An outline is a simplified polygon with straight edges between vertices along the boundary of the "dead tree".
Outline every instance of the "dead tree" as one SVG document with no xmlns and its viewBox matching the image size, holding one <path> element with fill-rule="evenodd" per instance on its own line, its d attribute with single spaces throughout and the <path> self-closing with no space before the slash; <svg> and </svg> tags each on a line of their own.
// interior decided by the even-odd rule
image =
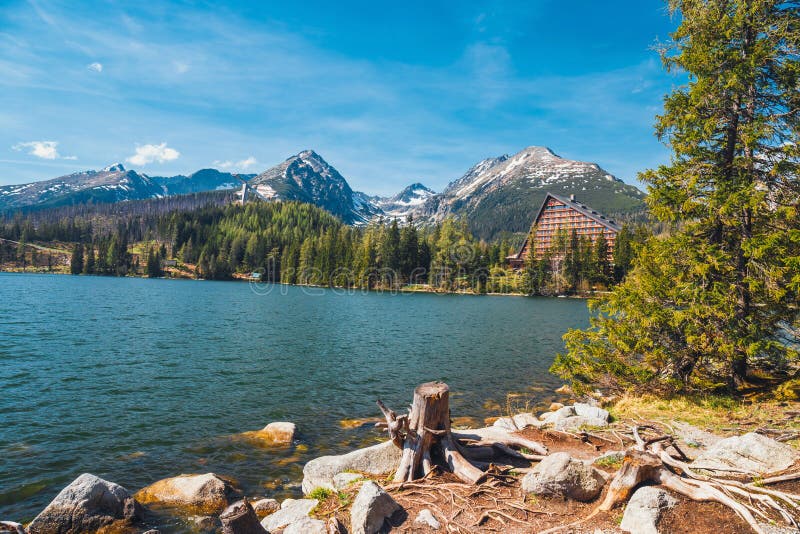
<svg viewBox="0 0 800 534">
<path fill-rule="evenodd" d="M 541 459 L 548 451 L 542 444 L 495 428 L 461 434 L 452 432 L 450 427 L 449 386 L 440 382 L 423 383 L 415 389 L 412 405 L 408 414 L 399 415 L 378 400 L 377 403 L 387 421 L 377 425 L 387 429 L 393 443 L 404 450 L 394 478 L 396 482 L 410 481 L 429 475 L 440 463 L 465 482 L 477 483 L 487 476 L 483 468 L 490 466 L 485 461 L 502 455 L 519 457 L 531 460 Z M 513 448 L 527 448 L 535 454 L 519 452 Z"/>
</svg>

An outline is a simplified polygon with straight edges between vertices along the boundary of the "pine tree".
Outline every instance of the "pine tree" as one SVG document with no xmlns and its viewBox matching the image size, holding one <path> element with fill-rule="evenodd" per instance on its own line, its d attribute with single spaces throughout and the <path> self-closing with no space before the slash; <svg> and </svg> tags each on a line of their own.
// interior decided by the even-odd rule
<svg viewBox="0 0 800 534">
<path fill-rule="evenodd" d="M 94 247 L 92 243 L 89 243 L 86 248 L 86 258 L 83 267 L 83 274 L 95 274 L 95 258 Z"/>
<path fill-rule="evenodd" d="M 798 360 L 800 281 L 800 149 L 797 143 L 800 121 L 800 5 L 776 0 L 671 0 L 670 7 L 682 20 L 663 56 L 666 67 L 688 73 L 688 83 L 666 97 L 664 114 L 657 118 L 657 132 L 674 150 L 671 163 L 640 175 L 650 186 L 648 200 L 651 211 L 670 231 L 647 241 L 624 282 L 603 302 L 595 303 L 591 329 L 567 333 L 567 354 L 559 356 L 552 370 L 580 384 L 600 380 L 633 387 L 680 389 L 724 387 L 734 391 L 746 382 L 751 371 L 777 378 L 787 378 Z"/>
<path fill-rule="evenodd" d="M 83 270 L 83 259 L 84 253 L 82 244 L 79 243 L 74 246 L 70 263 L 70 270 L 72 275 L 81 274 Z"/>
</svg>

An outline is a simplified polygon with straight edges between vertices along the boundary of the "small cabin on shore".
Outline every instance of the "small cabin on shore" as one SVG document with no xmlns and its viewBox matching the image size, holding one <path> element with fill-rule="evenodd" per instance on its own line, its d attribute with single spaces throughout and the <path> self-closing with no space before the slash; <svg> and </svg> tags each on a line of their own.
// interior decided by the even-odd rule
<svg viewBox="0 0 800 534">
<path fill-rule="evenodd" d="M 564 229 L 570 232 L 574 229 L 579 237 L 584 236 L 589 238 L 593 243 L 598 239 L 605 239 L 608 245 L 609 259 L 612 257 L 615 241 L 621 227 L 617 223 L 575 199 L 573 194 L 568 198 L 553 194 L 547 193 L 543 202 L 532 223 L 533 243 L 530 243 L 530 233 L 517 253 L 510 255 L 506 259 L 510 267 L 515 270 L 521 269 L 532 252 L 536 259 L 541 259 L 549 251 L 558 232 Z"/>
</svg>

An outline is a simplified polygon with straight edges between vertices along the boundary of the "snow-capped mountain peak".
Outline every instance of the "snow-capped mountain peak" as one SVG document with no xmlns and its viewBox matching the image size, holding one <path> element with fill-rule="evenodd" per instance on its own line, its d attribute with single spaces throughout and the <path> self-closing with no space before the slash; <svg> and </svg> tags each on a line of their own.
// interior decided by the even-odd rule
<svg viewBox="0 0 800 534">
<path fill-rule="evenodd" d="M 125 169 L 122 163 L 117 162 L 102 169 L 101 172 L 125 172 Z"/>
</svg>

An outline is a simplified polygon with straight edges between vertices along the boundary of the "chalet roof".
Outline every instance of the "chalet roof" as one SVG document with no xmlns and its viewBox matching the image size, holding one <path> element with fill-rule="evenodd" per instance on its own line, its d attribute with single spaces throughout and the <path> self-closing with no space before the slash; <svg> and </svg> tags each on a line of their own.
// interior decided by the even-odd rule
<svg viewBox="0 0 800 534">
<path fill-rule="evenodd" d="M 619 233 L 622 227 L 613 220 L 607 218 L 603 215 L 573 198 L 568 198 L 548 192 L 537 213 L 533 223 L 534 225 L 538 221 L 550 197 L 564 204 L 613 231 Z"/>
</svg>

